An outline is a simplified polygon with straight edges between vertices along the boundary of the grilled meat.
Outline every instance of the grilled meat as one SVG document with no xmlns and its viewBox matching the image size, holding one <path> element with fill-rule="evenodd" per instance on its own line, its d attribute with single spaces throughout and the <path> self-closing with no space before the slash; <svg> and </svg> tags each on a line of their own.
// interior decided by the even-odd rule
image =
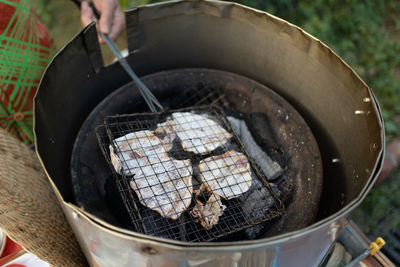
<svg viewBox="0 0 400 267">
<path fill-rule="evenodd" d="M 179 218 L 182 213 L 188 208 L 191 202 L 193 190 L 192 183 L 192 168 L 189 160 L 180 161 L 171 159 L 172 160 L 154 164 L 154 174 L 150 175 L 144 172 L 135 175 L 130 183 L 131 186 L 139 197 L 140 202 L 145 206 L 158 212 L 161 216 L 175 220 Z"/>
<path fill-rule="evenodd" d="M 190 152 L 201 154 L 207 154 L 224 144 L 233 136 L 229 133 L 215 121 L 211 119 L 205 114 L 201 115 L 188 112 L 177 112 L 172 114 L 172 116 L 166 122 L 159 124 L 155 132 L 163 134 L 165 142 L 167 143 L 175 139 L 176 135 L 178 136 L 184 150 Z"/>
<path fill-rule="evenodd" d="M 194 218 L 199 218 L 195 221 L 200 223 L 206 230 L 211 230 L 214 225 L 218 224 L 220 215 L 221 217 L 226 207 L 221 201 L 220 195 L 212 194 L 211 195 L 205 204 L 198 200 L 197 196 L 198 196 L 199 191 L 196 195 L 196 201 L 197 203 L 190 213 Z M 206 186 L 201 186 L 200 192 L 204 190 Z"/>
<path fill-rule="evenodd" d="M 192 168 L 190 160 L 176 160 L 169 157 L 166 150 L 169 147 L 151 131 L 146 130 L 130 133 L 115 140 L 116 150 L 116 154 L 110 145 L 110 155 L 115 169 L 118 173 L 130 176 L 134 176 L 130 184 L 138 196 L 141 203 L 145 206 L 156 211 L 165 217 L 176 220 L 189 206 L 191 202 L 191 196 L 193 191 L 192 184 Z"/>
<path fill-rule="evenodd" d="M 157 124 L 157 129 L 153 132 L 157 135 L 162 136 L 161 139 L 164 144 L 167 151 L 170 151 L 168 150 L 172 149 L 173 143 L 177 135 L 176 134 L 174 126 L 174 122 L 172 119 L 168 119 L 168 120 L 162 123 Z"/>
<path fill-rule="evenodd" d="M 247 157 L 241 153 L 233 150 L 231 150 L 223 154 L 207 158 L 201 161 L 199 165 L 200 175 L 202 181 L 207 187 L 209 191 L 226 199 L 236 198 L 246 192 L 250 188 L 252 180 L 250 166 Z"/>
</svg>

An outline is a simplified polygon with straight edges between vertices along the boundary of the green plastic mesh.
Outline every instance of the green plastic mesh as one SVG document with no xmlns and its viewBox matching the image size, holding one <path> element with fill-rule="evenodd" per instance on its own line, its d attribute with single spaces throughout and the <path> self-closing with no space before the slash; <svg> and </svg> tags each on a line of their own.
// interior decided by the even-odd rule
<svg viewBox="0 0 400 267">
<path fill-rule="evenodd" d="M 37 16 L 31 11 L 31 0 L 0 0 L 0 111 L 0 126 L 26 143 L 33 143 L 33 114 L 32 112 L 33 100 L 41 75 L 55 52 L 52 46 L 52 41 L 49 37 L 47 29 L 40 22 Z"/>
</svg>

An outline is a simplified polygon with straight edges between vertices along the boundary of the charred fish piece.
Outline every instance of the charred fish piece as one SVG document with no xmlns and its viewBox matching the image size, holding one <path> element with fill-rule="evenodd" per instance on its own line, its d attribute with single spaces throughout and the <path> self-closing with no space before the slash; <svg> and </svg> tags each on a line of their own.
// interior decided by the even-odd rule
<svg viewBox="0 0 400 267">
<path fill-rule="evenodd" d="M 195 207 L 189 213 L 195 218 L 197 218 L 196 222 L 198 222 L 207 230 L 211 230 L 214 225 L 218 224 L 220 215 L 222 216 L 226 207 L 221 201 L 221 197 L 216 194 L 211 194 L 206 203 L 203 203 L 200 201 L 198 196 L 203 192 L 207 190 L 206 184 L 202 184 L 200 188 L 196 193 L 195 199 L 196 203 Z"/>
</svg>

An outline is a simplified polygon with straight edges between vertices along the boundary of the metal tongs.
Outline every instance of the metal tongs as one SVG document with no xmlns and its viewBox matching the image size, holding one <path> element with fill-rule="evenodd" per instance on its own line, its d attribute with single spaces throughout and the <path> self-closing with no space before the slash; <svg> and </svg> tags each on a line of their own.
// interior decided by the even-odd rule
<svg viewBox="0 0 400 267">
<path fill-rule="evenodd" d="M 152 112 L 157 112 L 156 106 L 161 110 L 163 110 L 163 107 L 157 99 L 148 88 L 140 79 L 131 68 L 126 60 L 122 55 L 119 49 L 113 40 L 106 34 L 100 31 L 98 27 L 98 31 L 100 35 L 105 41 L 112 51 L 117 58 L 118 61 L 124 69 L 129 75 L 132 79 L 136 85 L 144 99 L 146 103 L 149 107 Z M 98 24 L 101 14 L 94 5 L 92 1 L 88 1 L 89 6 L 92 8 L 94 15 L 96 24 Z M 81 1 L 77 0 L 73 0 L 78 6 L 80 8 Z M 88 0 L 83 0 L 86 1 Z"/>
</svg>

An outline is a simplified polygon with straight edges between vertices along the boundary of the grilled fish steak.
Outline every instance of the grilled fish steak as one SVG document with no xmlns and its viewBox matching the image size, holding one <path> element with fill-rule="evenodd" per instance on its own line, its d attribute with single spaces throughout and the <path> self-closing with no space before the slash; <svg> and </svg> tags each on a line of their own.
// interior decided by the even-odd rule
<svg viewBox="0 0 400 267">
<path fill-rule="evenodd" d="M 167 153 L 168 145 L 154 135 L 153 131 L 145 130 L 130 133 L 115 140 L 116 153 L 110 145 L 110 156 L 115 169 L 117 173 L 124 174 L 128 176 L 135 175 L 129 184 L 135 191 L 141 203 L 145 206 L 159 213 L 161 216 L 175 220 L 188 208 L 191 202 L 193 190 L 192 185 L 192 168 L 190 160 L 176 160 L 169 157 Z"/>
<path fill-rule="evenodd" d="M 231 150 L 223 154 L 207 158 L 199 162 L 200 177 L 202 184 L 196 195 L 196 205 L 190 213 L 194 218 L 198 218 L 196 221 L 200 223 L 206 230 L 210 230 L 214 225 L 218 224 L 220 215 L 222 216 L 226 207 L 221 201 L 221 196 L 225 199 L 229 199 L 238 197 L 247 191 L 248 191 L 252 183 L 250 165 L 246 156 L 239 152 Z M 205 190 L 209 192 L 211 195 L 206 203 L 204 204 L 198 200 L 198 195 Z"/>
<path fill-rule="evenodd" d="M 170 142 L 177 136 L 179 137 L 182 147 L 186 151 L 204 155 L 209 153 L 227 142 L 233 135 L 229 133 L 215 121 L 210 118 L 207 114 L 196 114 L 188 112 L 174 112 L 166 122 L 158 124 L 158 127 L 155 132 L 163 134 L 166 143 Z"/>
<path fill-rule="evenodd" d="M 164 217 L 176 220 L 190 205 L 193 191 L 192 180 L 193 171 L 190 160 L 177 160 L 170 157 L 167 152 L 172 149 L 174 140 L 179 140 L 184 150 L 204 155 L 227 143 L 232 135 L 206 114 L 196 114 L 188 112 L 175 112 L 164 123 L 158 123 L 156 131 L 146 130 L 133 132 L 114 140 L 115 150 L 110 145 L 110 153 L 111 161 L 117 173 L 129 176 L 133 176 L 130 185 L 143 205 L 157 212 Z M 222 203 L 220 198 L 230 199 L 239 196 L 248 190 L 251 184 L 251 175 L 250 166 L 246 156 L 238 152 L 232 150 L 220 155 L 207 158 L 199 162 L 200 177 L 202 181 L 202 190 L 207 190 L 211 195 L 206 204 L 198 201 L 191 213 L 202 224 L 205 229 L 210 229 L 216 224 L 226 208 Z"/>
<path fill-rule="evenodd" d="M 161 173 L 150 176 L 144 173 L 140 175 L 135 175 L 130 185 L 139 197 L 140 202 L 144 205 L 158 212 L 161 216 L 175 220 L 179 218 L 182 213 L 190 206 L 193 191 L 192 182 L 192 168 L 190 164 L 190 160 L 180 161 L 176 160 L 172 160 L 167 162 L 159 163 L 160 167 Z"/>
<path fill-rule="evenodd" d="M 250 188 L 252 181 L 250 166 L 248 159 L 244 154 L 233 150 L 231 150 L 223 154 L 207 158 L 199 162 L 200 177 L 202 181 L 206 186 L 209 191 L 226 199 L 236 198 L 246 192 Z"/>
<path fill-rule="evenodd" d="M 111 151 L 112 147 L 110 145 L 110 152 L 111 158 L 114 162 L 112 162 L 118 174 L 123 174 L 130 176 L 136 174 L 139 172 L 150 172 L 149 176 L 153 170 L 152 164 L 154 164 L 170 160 L 167 153 L 163 142 L 149 130 L 144 130 L 130 133 L 114 140 L 115 147 L 117 148 L 117 151 Z M 111 152 L 117 152 L 117 155 L 122 165 L 121 169 L 116 162 L 115 156 Z"/>
<path fill-rule="evenodd" d="M 167 151 L 169 151 L 173 146 L 173 142 L 177 136 L 174 128 L 174 124 L 173 120 L 169 119 L 168 120 L 162 123 L 157 124 L 157 128 L 154 132 L 155 134 L 163 136 L 161 138 L 161 139 Z"/>
</svg>

